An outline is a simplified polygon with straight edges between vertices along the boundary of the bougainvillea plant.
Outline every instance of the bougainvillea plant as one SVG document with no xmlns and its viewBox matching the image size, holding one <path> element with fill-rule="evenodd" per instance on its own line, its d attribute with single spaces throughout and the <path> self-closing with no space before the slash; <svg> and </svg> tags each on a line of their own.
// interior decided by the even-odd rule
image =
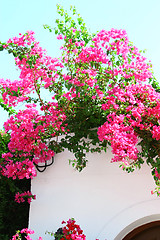
<svg viewBox="0 0 160 240">
<path fill-rule="evenodd" d="M 54 30 L 58 40 L 62 41 L 61 54 L 60 58 L 53 58 L 47 55 L 46 51 L 40 47 L 34 36 L 34 32 L 29 31 L 0 44 L 0 51 L 6 51 L 15 57 L 15 63 L 20 72 L 19 80 L 0 79 L 0 90 L 1 96 L 0 105 L 9 112 L 10 117 L 4 124 L 5 133 L 10 139 L 8 146 L 9 151 L 2 154 L 0 165 L 1 174 L 14 179 L 31 178 L 36 176 L 35 164 L 49 160 L 55 153 L 62 152 L 65 148 L 74 153 L 75 159 L 70 160 L 73 166 L 80 171 L 87 165 L 86 152 L 100 152 L 104 150 L 110 145 L 114 156 L 112 162 L 119 162 L 121 166 L 129 172 L 142 165 L 145 160 L 150 167 L 157 186 L 156 191 L 159 196 L 160 172 L 160 89 L 153 75 L 152 66 L 137 48 L 129 41 L 126 31 L 121 29 L 102 30 L 95 34 L 89 33 L 83 20 L 74 7 L 71 7 L 72 19 L 59 4 L 57 8 L 62 20 L 56 19 L 57 26 Z M 26 103 L 26 109 L 15 112 L 14 107 L 23 102 Z M 49 25 L 43 26 L 51 32 L 54 31 Z M 50 96 L 50 100 L 46 101 L 44 95 Z"/>
<path fill-rule="evenodd" d="M 34 231 L 30 229 L 26 228 L 25 229 L 19 230 L 18 230 L 14 236 L 13 235 L 11 240 L 23 240 L 24 239 L 31 240 L 33 239 L 29 236 L 32 234 L 34 234 Z M 43 240 L 40 236 L 38 240 Z"/>
<path fill-rule="evenodd" d="M 83 233 L 83 231 L 73 218 L 72 218 L 67 221 L 68 222 L 62 221 L 63 227 L 58 229 L 55 233 L 51 232 L 45 232 L 47 233 L 54 237 L 55 240 L 86 240 L 86 237 Z M 11 240 L 22 240 L 23 238 L 28 240 L 32 240 L 33 239 L 29 236 L 32 234 L 34 234 L 34 231 L 30 229 L 26 228 L 25 229 L 19 230 L 16 233 L 12 238 Z M 38 240 L 43 240 L 42 237 L 39 237 Z M 97 238 L 96 240 L 98 240 Z"/>
<path fill-rule="evenodd" d="M 61 221 L 63 222 L 61 223 L 66 225 L 62 227 L 62 233 L 60 234 L 55 233 L 54 236 L 56 240 L 68 240 L 66 239 L 71 240 L 86 240 L 86 236 L 83 233 L 83 231 L 77 223 L 76 225 L 76 221 L 72 218 L 73 219 L 69 219 L 67 222 L 63 221 Z"/>
<path fill-rule="evenodd" d="M 83 234 L 83 230 L 80 227 L 76 222 L 74 218 L 72 218 L 67 221 L 62 221 L 63 227 L 59 228 L 55 233 L 51 232 L 45 232 L 55 237 L 53 238 L 56 240 L 86 240 L 86 236 Z"/>
<path fill-rule="evenodd" d="M 15 201 L 18 203 L 25 202 L 27 200 L 28 203 L 30 204 L 32 200 L 32 199 L 36 199 L 36 196 L 34 195 L 29 191 L 21 193 L 18 193 L 20 192 L 16 193 L 15 197 Z"/>
</svg>

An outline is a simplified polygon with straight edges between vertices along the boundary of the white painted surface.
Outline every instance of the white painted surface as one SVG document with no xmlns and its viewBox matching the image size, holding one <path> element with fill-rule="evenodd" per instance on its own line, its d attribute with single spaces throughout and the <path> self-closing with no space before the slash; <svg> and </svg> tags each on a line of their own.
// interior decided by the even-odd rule
<svg viewBox="0 0 160 240">
<path fill-rule="evenodd" d="M 150 191 L 155 187 L 149 168 L 146 164 L 141 169 L 129 174 L 123 171 L 119 168 L 117 163 L 110 163 L 112 156 L 110 148 L 107 153 L 96 153 L 88 155 L 88 166 L 81 172 L 75 171 L 69 164 L 67 160 L 73 158 L 72 154 L 66 150 L 66 151 L 55 156 L 55 163 L 50 167 L 48 167 L 44 173 L 38 173 L 38 176 L 32 180 L 32 192 L 37 195 L 37 200 L 32 202 L 30 210 L 29 228 L 34 229 L 36 233 L 32 239 L 36 240 L 40 235 L 46 240 L 54 239 L 44 234 L 46 230 L 55 232 L 61 225 L 62 220 L 67 220 L 73 217 L 81 227 L 86 235 L 88 240 L 94 240 L 97 238 L 101 240 L 121 240 L 125 235 L 136 227 L 150 221 L 156 220 L 160 220 L 160 199 L 155 196 L 151 195 Z"/>
</svg>

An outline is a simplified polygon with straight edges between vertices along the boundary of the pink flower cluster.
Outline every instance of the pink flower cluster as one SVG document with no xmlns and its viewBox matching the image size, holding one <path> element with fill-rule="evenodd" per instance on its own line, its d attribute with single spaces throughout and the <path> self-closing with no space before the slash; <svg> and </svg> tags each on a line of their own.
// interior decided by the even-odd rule
<svg viewBox="0 0 160 240">
<path fill-rule="evenodd" d="M 108 51 L 109 53 L 107 56 L 109 61 L 106 62 L 110 64 L 114 68 L 106 70 L 107 73 L 112 74 L 112 76 L 120 75 L 125 78 L 131 78 L 136 81 L 145 81 L 151 77 L 152 77 L 152 74 L 150 70 L 150 66 L 145 62 L 146 58 L 143 57 L 135 46 L 131 45 L 129 42 L 126 31 L 124 30 L 111 29 L 110 31 L 103 30 L 98 33 L 93 39 L 95 47 L 102 50 L 102 48 L 104 52 Z M 120 63 L 120 59 L 122 60 L 123 64 L 114 64 L 112 59 L 113 53 L 115 57 L 116 55 L 116 61 Z"/>
<path fill-rule="evenodd" d="M 104 63 L 105 64 L 109 62 L 109 60 L 105 52 L 100 48 L 94 47 L 95 48 L 91 47 L 85 47 L 87 48 L 83 48 L 82 52 L 79 54 L 76 60 L 78 62 L 89 63 L 93 61 L 96 62 Z"/>
<path fill-rule="evenodd" d="M 2 157 L 4 160 L 1 165 L 1 173 L 6 176 L 15 179 L 17 176 L 19 179 L 26 178 L 31 178 L 37 175 L 35 170 L 34 163 L 43 162 L 50 160 L 53 155 L 54 157 L 54 152 L 47 147 L 48 136 L 53 137 L 60 132 L 64 133 L 65 129 L 62 125 L 66 118 L 63 112 L 56 109 L 56 105 L 53 103 L 48 103 L 44 110 L 45 110 L 47 114 L 43 116 L 39 114 L 34 105 L 27 105 L 25 110 L 20 110 L 15 116 L 11 116 L 4 124 L 5 130 L 6 132 L 10 133 L 11 137 L 8 146 L 10 152 L 2 155 Z M 15 162 L 15 158 L 20 160 Z"/>
<path fill-rule="evenodd" d="M 30 229 L 26 228 L 24 229 L 23 229 L 19 231 L 17 231 L 17 232 L 14 236 L 13 235 L 11 240 L 21 240 L 23 235 L 27 240 L 32 240 L 32 238 L 27 234 L 34 234 L 34 231 Z M 43 240 L 42 237 L 39 237 L 38 240 Z"/>
<path fill-rule="evenodd" d="M 138 141 L 137 137 L 132 127 L 130 126 L 125 125 L 124 121 L 125 115 L 122 115 L 118 116 L 113 113 L 114 114 L 110 114 L 107 118 L 108 121 L 104 123 L 105 124 L 98 128 L 98 134 L 100 141 L 107 140 L 111 142 L 112 152 L 114 153 L 114 157 L 111 161 L 116 162 L 118 161 L 123 162 L 127 165 L 136 160 L 137 160 L 137 156 L 138 152 L 136 145 Z"/>
<path fill-rule="evenodd" d="M 64 224 L 66 225 L 62 228 L 64 236 L 58 240 L 86 240 L 86 237 L 83 233 L 83 231 L 77 223 L 76 225 L 76 221 L 73 219 L 69 219 L 67 222 L 63 221 L 62 220 L 62 224 Z"/>
<path fill-rule="evenodd" d="M 155 170 L 155 175 L 160 181 L 160 172 L 159 174 L 156 168 Z"/>
<path fill-rule="evenodd" d="M 18 178 L 19 179 L 27 178 L 27 179 L 31 178 L 31 179 L 37 175 L 35 167 L 33 161 L 28 158 L 25 158 L 24 156 L 24 160 L 19 159 L 19 162 L 16 158 L 16 162 L 14 157 L 13 159 L 14 154 L 13 156 L 10 152 L 5 154 L 3 154 L 2 157 L 4 160 L 1 164 L 0 168 L 1 172 L 1 174 L 9 178 L 10 177 L 14 179 Z"/>
<path fill-rule="evenodd" d="M 36 199 L 36 195 L 33 195 L 30 191 L 26 191 L 28 192 L 18 193 L 20 192 L 16 193 L 15 197 L 15 201 L 18 203 L 25 202 L 26 198 L 28 200 L 26 201 L 30 204 L 32 200 L 32 199 Z"/>
<path fill-rule="evenodd" d="M 23 234 L 27 235 L 24 237 L 28 240 L 32 240 L 30 236 L 27 234 L 34 234 L 34 231 L 30 229 L 26 228 L 24 229 L 20 230 L 22 231 L 17 231 L 17 232 L 14 236 L 13 235 L 11 240 L 16 240 L 21 239 L 22 235 Z"/>
<path fill-rule="evenodd" d="M 20 38 L 16 37 L 12 39 L 10 38 L 5 46 L 6 50 L 12 46 L 27 47 L 28 51 L 21 56 L 15 57 L 16 64 L 20 71 L 20 77 L 19 75 L 20 80 L 15 80 L 15 81 L 0 79 L 1 91 L 4 104 L 8 104 L 10 106 L 16 106 L 20 102 L 24 101 L 29 98 L 26 96 L 36 89 L 38 84 L 47 88 L 55 82 L 58 76 L 57 73 L 59 67 L 63 68 L 62 63 L 58 59 L 47 56 L 46 51 L 40 47 L 38 42 L 36 42 L 34 36 L 34 32 L 28 31 L 27 33 L 19 37 Z"/>
<path fill-rule="evenodd" d="M 75 37 L 74 41 L 66 40 L 65 44 L 63 48 L 63 63 L 65 66 L 79 64 L 83 66 L 81 68 L 77 67 L 74 77 L 68 74 L 66 79 L 64 76 L 64 80 L 81 88 L 81 89 L 85 89 L 86 85 L 88 85 L 90 90 L 92 88 L 93 100 L 98 96 L 102 99 L 105 93 L 106 88 L 102 90 L 102 84 L 107 85 L 106 80 L 112 79 L 113 84 L 117 82 L 129 79 L 130 82 L 135 83 L 135 82 L 139 83 L 147 81 L 152 78 L 151 65 L 146 62 L 146 58 L 143 57 L 136 47 L 131 44 L 130 43 L 125 30 L 112 29 L 109 31 L 101 30 L 92 40 L 91 46 L 83 46 L 76 44 L 79 42 Z"/>
<path fill-rule="evenodd" d="M 133 84 L 123 88 L 115 87 L 108 91 L 108 95 L 106 98 L 106 103 L 102 104 L 102 109 L 105 111 L 109 109 L 112 113 L 108 115 L 107 120 L 98 130 L 98 134 L 100 141 L 107 140 L 111 142 L 112 151 L 115 155 L 112 161 L 118 161 L 123 162 L 127 165 L 129 165 L 131 160 L 136 161 L 137 159 L 138 151 L 136 147 L 137 141 L 138 143 L 137 134 L 134 128 L 139 128 L 140 130 L 144 130 L 149 131 L 156 140 L 160 140 L 159 126 L 156 125 L 159 120 L 160 104 L 160 94 L 155 91 L 150 85 L 138 84 L 140 85 Z"/>
</svg>

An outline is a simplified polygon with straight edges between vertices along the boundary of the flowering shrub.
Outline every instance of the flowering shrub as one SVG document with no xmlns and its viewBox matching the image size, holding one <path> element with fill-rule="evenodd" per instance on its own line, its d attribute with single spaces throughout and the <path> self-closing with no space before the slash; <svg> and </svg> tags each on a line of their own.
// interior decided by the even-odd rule
<svg viewBox="0 0 160 240">
<path fill-rule="evenodd" d="M 22 240 L 23 237 L 23 239 L 26 238 L 28 240 L 32 240 L 32 238 L 27 234 L 34 234 L 34 231 L 27 228 L 20 230 L 18 230 L 14 236 L 13 235 L 11 240 Z M 43 240 L 41 237 L 37 240 Z"/>
<path fill-rule="evenodd" d="M 61 228 L 54 234 L 55 240 L 86 240 L 86 237 L 83 233 L 83 229 L 82 231 L 80 227 L 77 223 L 76 225 L 76 221 L 72 218 L 73 219 L 69 219 L 67 222 L 63 221 L 62 224 L 65 224 L 65 226 Z M 27 234 L 34 234 L 34 231 L 31 230 L 26 228 L 27 229 L 22 229 L 21 231 L 17 231 L 15 235 L 13 236 L 11 240 L 22 240 L 22 236 L 26 238 L 28 240 L 32 240 L 32 238 Z M 52 236 L 53 236 L 53 233 L 47 232 Z M 43 240 L 40 236 L 38 240 Z"/>
<path fill-rule="evenodd" d="M 126 31 L 121 29 L 102 30 L 96 34 L 89 33 L 82 18 L 72 6 L 73 19 L 58 5 L 58 12 L 64 20 L 57 19 L 55 31 L 58 40 L 63 41 L 61 49 L 61 55 L 59 59 L 50 57 L 34 38 L 34 32 L 30 31 L 13 38 L 4 43 L 0 43 L 0 50 L 12 53 L 15 58 L 15 62 L 20 71 L 19 80 L 0 79 L 1 106 L 9 112 L 11 116 L 4 124 L 5 133 L 11 137 L 8 146 L 9 151 L 2 154 L 0 169 L 2 175 L 13 178 L 32 178 L 36 176 L 35 164 L 49 160 L 56 153 L 61 152 L 66 148 L 74 153 L 75 159 L 69 162 L 80 171 L 87 165 L 86 152 L 100 152 L 107 149 L 107 144 L 111 145 L 114 156 L 112 162 L 119 162 L 121 166 L 129 172 L 142 165 L 145 160 L 150 167 L 157 186 L 157 192 L 159 196 L 160 154 L 160 98 L 159 87 L 153 75 L 152 66 L 141 53 L 129 40 Z M 21 102 L 26 102 L 26 109 L 15 113 L 14 108 Z M 51 96 L 49 101 L 45 101 L 43 91 Z M 52 33 L 52 29 L 46 24 L 45 27 Z M 59 139 L 60 134 L 66 136 Z"/>
<path fill-rule="evenodd" d="M 62 228 L 63 233 L 63 237 L 59 238 L 59 240 L 86 240 L 86 236 L 83 234 L 83 230 L 81 230 L 80 226 L 75 223 L 77 222 L 73 219 L 70 219 L 66 222 L 64 221 L 61 223 L 66 225 Z"/>
</svg>

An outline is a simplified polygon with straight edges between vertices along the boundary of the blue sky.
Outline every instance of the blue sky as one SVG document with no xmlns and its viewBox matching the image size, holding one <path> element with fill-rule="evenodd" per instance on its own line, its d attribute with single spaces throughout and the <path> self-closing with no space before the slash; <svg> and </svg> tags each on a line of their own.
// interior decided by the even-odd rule
<svg viewBox="0 0 160 240">
<path fill-rule="evenodd" d="M 54 57 L 58 57 L 60 53 L 59 49 L 60 44 L 53 33 L 49 33 L 48 31 L 43 29 L 43 24 L 47 24 L 55 27 L 55 19 L 59 17 L 56 11 L 56 5 L 57 3 L 61 4 L 64 8 L 69 10 L 70 5 L 75 5 L 78 11 L 83 18 L 88 28 L 92 33 L 102 29 L 110 30 L 110 28 L 124 29 L 127 31 L 130 41 L 134 43 L 134 45 L 140 49 L 148 49 L 145 56 L 152 62 L 155 75 L 157 79 L 160 79 L 160 27 L 159 29 L 160 21 L 160 15 L 159 11 L 160 7 L 160 1 L 158 0 L 114 0 L 68 0 L 29 0 L 25 1 L 19 0 L 9 0 L 3 1 L 1 0 L 0 9 L 0 41 L 6 41 L 11 37 L 17 36 L 20 33 L 24 33 L 28 30 L 33 30 L 36 34 L 36 39 L 40 42 L 41 46 L 47 50 L 49 55 Z M 14 65 L 14 58 L 0 51 L 0 61 L 1 65 L 0 70 L 0 78 L 18 79 L 19 74 Z M 7 116 L 0 108 L 1 113 L 0 128 L 2 128 L 3 122 L 6 120 Z"/>
</svg>

